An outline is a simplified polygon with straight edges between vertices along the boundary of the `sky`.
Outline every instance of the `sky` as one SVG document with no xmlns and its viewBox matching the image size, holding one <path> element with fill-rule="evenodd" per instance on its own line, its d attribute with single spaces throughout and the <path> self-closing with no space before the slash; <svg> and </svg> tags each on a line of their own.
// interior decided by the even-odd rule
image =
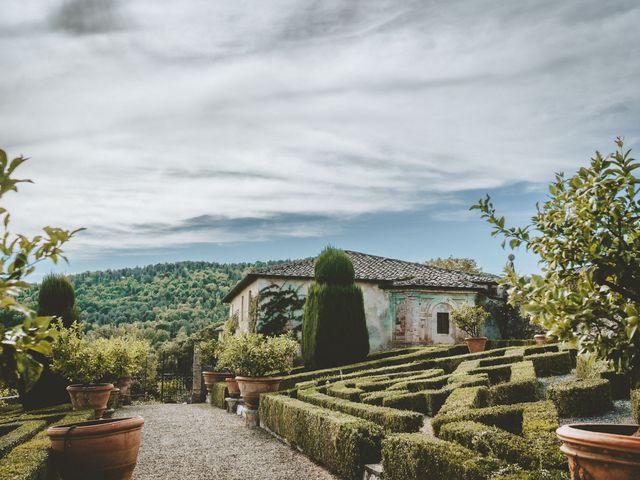
<svg viewBox="0 0 640 480">
<path fill-rule="evenodd" d="M 22 154 L 31 158 L 18 173 L 35 181 L 2 201 L 12 214 L 11 231 L 34 234 L 44 225 L 86 229 L 67 248 L 70 264 L 57 269 L 69 273 L 180 260 L 245 261 L 309 257 L 327 245 L 415 261 L 452 255 L 475 258 L 486 271 L 500 273 L 508 254 L 470 205 L 489 192 L 510 223 L 525 225 L 556 171 L 570 172 L 586 164 L 596 149 L 609 153 L 620 134 L 631 149 L 640 145 L 640 4 L 636 1 L 537 0 L 528 2 L 397 0 L 260 0 L 158 2 L 150 0 L 1 0 L 0 31 L 0 146 L 12 157 Z M 525 252 L 516 252 L 516 266 L 524 273 L 538 270 L 536 259 Z"/>
</svg>

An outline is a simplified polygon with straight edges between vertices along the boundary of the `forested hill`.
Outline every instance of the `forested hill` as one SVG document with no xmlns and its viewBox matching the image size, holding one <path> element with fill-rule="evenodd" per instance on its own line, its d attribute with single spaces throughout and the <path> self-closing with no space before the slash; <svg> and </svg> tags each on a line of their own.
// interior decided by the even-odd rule
<svg viewBox="0 0 640 480">
<path fill-rule="evenodd" d="M 226 293 L 252 268 L 265 266 L 275 262 L 240 263 L 226 264 L 203 262 L 181 262 L 153 265 L 142 267 L 82 273 L 70 277 L 75 286 L 77 302 L 81 312 L 81 318 L 89 329 L 99 329 L 103 326 L 143 322 L 145 330 L 153 330 L 157 332 L 154 344 L 172 338 L 181 330 L 188 335 L 199 329 L 205 324 L 225 320 L 228 314 L 228 306 L 220 302 Z"/>
</svg>

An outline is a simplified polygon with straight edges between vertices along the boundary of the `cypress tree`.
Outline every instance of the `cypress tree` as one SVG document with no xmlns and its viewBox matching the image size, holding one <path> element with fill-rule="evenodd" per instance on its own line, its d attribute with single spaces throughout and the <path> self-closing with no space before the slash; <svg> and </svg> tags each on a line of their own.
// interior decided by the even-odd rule
<svg viewBox="0 0 640 480">
<path fill-rule="evenodd" d="M 344 252 L 328 246 L 315 261 L 315 280 L 309 288 L 304 311 L 303 322 L 302 352 L 306 368 L 327 368 L 362 361 L 367 357 L 369 350 L 369 342 L 362 291 L 355 283 L 355 274 L 352 262 Z"/>
<path fill-rule="evenodd" d="M 75 303 L 75 294 L 73 286 L 64 275 L 49 274 L 44 278 L 39 290 L 37 314 L 41 316 L 54 316 L 60 318 L 65 327 L 69 327 L 75 321 L 79 320 L 79 311 Z M 39 379 L 29 391 L 19 388 L 20 400 L 25 409 L 41 408 L 68 402 L 69 400 L 66 390 L 67 382 L 62 376 L 51 371 L 50 367 L 51 359 L 38 352 L 33 352 L 34 358 L 43 365 L 43 370 Z"/>
<path fill-rule="evenodd" d="M 56 316 L 62 319 L 64 326 L 68 328 L 75 321 L 79 320 L 79 312 L 75 304 L 75 296 L 74 287 L 64 275 L 50 274 L 44 278 L 39 290 L 38 305 L 38 315 L 43 316 Z"/>
</svg>

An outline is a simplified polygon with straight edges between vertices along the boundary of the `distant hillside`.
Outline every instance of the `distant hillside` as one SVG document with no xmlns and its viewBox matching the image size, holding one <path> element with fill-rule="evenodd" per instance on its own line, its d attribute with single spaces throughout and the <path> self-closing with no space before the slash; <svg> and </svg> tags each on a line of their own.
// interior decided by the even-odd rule
<svg viewBox="0 0 640 480">
<path fill-rule="evenodd" d="M 275 262 L 240 263 L 226 264 L 203 262 L 180 262 L 77 274 L 70 277 L 75 287 L 82 320 L 92 329 L 102 325 L 118 325 L 136 322 L 153 322 L 154 329 L 165 330 L 171 339 L 182 329 L 188 335 L 208 323 L 226 320 L 229 308 L 221 302 L 226 293 L 252 268 L 265 266 Z"/>
</svg>

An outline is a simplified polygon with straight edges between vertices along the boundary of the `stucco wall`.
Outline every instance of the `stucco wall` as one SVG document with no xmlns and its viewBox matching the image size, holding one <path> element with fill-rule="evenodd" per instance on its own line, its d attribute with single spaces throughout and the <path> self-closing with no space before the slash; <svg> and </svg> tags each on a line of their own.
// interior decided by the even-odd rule
<svg viewBox="0 0 640 480">
<path fill-rule="evenodd" d="M 365 312 L 369 334 L 371 351 L 377 350 L 387 346 L 391 338 L 391 324 L 386 317 L 389 306 L 388 295 L 375 284 L 370 283 L 356 282 L 362 288 L 365 307 Z M 286 284 L 298 289 L 300 295 L 306 297 L 311 280 L 296 280 L 268 279 L 258 279 L 249 285 L 234 298 L 230 304 L 230 315 L 239 312 L 239 332 L 247 332 L 249 328 L 248 309 L 249 299 L 255 297 L 261 289 L 273 284 L 280 285 Z"/>
</svg>

